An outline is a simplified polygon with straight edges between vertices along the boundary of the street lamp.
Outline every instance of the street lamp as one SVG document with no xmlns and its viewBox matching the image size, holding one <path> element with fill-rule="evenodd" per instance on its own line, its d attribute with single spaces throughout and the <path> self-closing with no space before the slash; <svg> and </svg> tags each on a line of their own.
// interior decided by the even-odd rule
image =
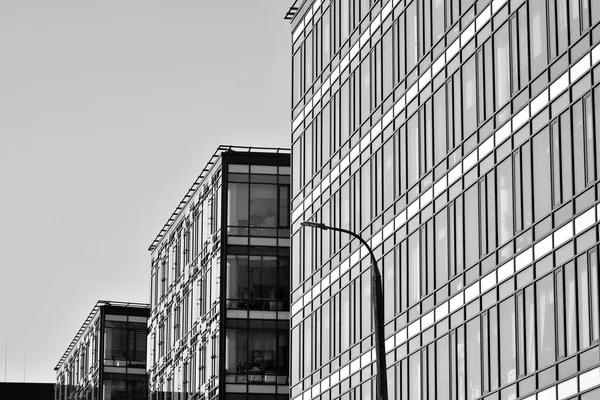
<svg viewBox="0 0 600 400">
<path fill-rule="evenodd" d="M 316 229 L 338 231 L 349 235 L 359 240 L 366 248 L 369 252 L 371 257 L 372 291 L 371 302 L 374 321 L 377 373 L 377 400 L 388 400 L 387 389 L 387 373 L 384 342 L 383 296 L 382 291 L 381 276 L 374 253 L 366 241 L 359 235 L 351 231 L 345 229 L 328 226 L 322 223 L 304 221 L 306 222 L 300 222 L 302 226 Z"/>
</svg>

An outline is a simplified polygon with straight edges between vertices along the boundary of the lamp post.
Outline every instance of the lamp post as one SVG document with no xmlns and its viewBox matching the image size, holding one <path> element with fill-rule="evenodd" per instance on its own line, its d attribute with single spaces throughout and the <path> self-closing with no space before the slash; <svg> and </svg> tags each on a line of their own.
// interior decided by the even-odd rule
<svg viewBox="0 0 600 400">
<path fill-rule="evenodd" d="M 359 235 L 351 231 L 345 229 L 328 226 L 322 223 L 310 222 L 301 222 L 301 226 L 325 230 L 329 230 L 341 232 L 349 235 L 359 240 L 366 248 L 369 252 L 371 257 L 371 268 L 372 280 L 371 285 L 372 289 L 371 302 L 374 321 L 377 373 L 376 379 L 377 385 L 377 400 L 388 400 L 387 389 L 387 381 L 384 339 L 383 308 L 384 304 L 382 291 L 381 276 L 374 253 L 366 241 Z"/>
</svg>

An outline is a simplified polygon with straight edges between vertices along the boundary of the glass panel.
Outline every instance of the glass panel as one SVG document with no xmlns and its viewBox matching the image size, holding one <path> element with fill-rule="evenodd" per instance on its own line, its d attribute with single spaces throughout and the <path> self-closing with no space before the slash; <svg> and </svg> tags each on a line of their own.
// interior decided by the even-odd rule
<svg viewBox="0 0 600 400">
<path fill-rule="evenodd" d="M 499 356 L 498 351 L 499 339 L 498 334 L 499 330 L 498 321 L 498 308 L 495 306 L 489 310 L 489 323 L 490 331 L 489 335 L 490 341 L 490 384 L 490 389 L 493 390 L 499 387 L 499 381 L 498 377 L 499 373 L 499 367 L 498 362 Z"/>
<path fill-rule="evenodd" d="M 249 279 L 248 284 L 249 294 L 249 298 L 255 300 L 249 305 L 254 308 L 265 309 L 269 309 L 269 301 L 275 301 L 277 289 L 277 258 L 266 256 L 249 256 Z"/>
<path fill-rule="evenodd" d="M 312 363 L 313 359 L 312 354 L 314 351 L 313 343 L 312 343 L 314 335 L 312 323 L 312 317 L 304 320 L 304 333 L 303 362 L 303 370 L 305 376 L 309 374 L 312 370 Z M 255 362 L 255 357 L 253 349 L 249 349 L 249 357 L 251 361 L 251 369 L 246 372 L 252 373 L 257 370 L 255 364 L 257 363 L 257 359 Z M 256 337 L 258 332 L 250 332 L 251 340 Z M 257 346 L 251 341 L 251 345 Z"/>
<path fill-rule="evenodd" d="M 444 0 L 433 0 L 432 11 L 432 26 L 433 30 L 432 37 L 434 46 L 440 38 L 441 39 L 444 33 Z"/>
<path fill-rule="evenodd" d="M 250 198 L 249 217 L 250 227 L 277 227 L 277 213 L 278 209 L 277 196 L 277 185 L 270 185 L 252 184 L 250 187 Z"/>
<path fill-rule="evenodd" d="M 228 184 L 228 226 L 248 226 L 249 212 L 249 185 L 242 183 L 229 183 Z"/>
<path fill-rule="evenodd" d="M 555 273 L 556 277 L 556 295 L 557 337 L 557 358 L 561 358 L 565 356 L 566 353 L 565 348 L 565 325 L 564 292 L 564 275 L 563 270 L 559 270 Z"/>
<path fill-rule="evenodd" d="M 533 138 L 533 175 L 535 178 L 533 181 L 535 198 L 534 196 L 535 208 L 534 206 L 535 219 L 538 220 L 549 212 L 551 208 L 551 199 L 550 184 L 551 180 L 550 171 L 550 159 L 549 136 L 548 128 L 546 128 Z"/>
<path fill-rule="evenodd" d="M 289 227 L 290 206 L 289 191 L 289 186 L 279 186 L 279 221 L 280 219 L 279 225 L 283 227 Z"/>
<path fill-rule="evenodd" d="M 530 373 L 536 370 L 536 356 L 535 321 L 533 286 L 530 286 L 525 289 L 525 315 L 526 325 L 525 329 L 526 339 L 526 345 L 525 349 L 526 353 L 526 373 Z"/>
<path fill-rule="evenodd" d="M 111 379 L 105 381 L 103 385 L 103 400 L 124 400 L 128 399 L 126 387 L 126 380 L 117 380 Z"/>
<path fill-rule="evenodd" d="M 585 164 L 583 161 L 585 160 L 584 145 L 583 117 L 582 112 L 582 102 L 580 100 L 572 106 L 573 129 L 573 154 L 574 160 L 580 160 L 580 162 L 575 162 L 573 166 L 575 177 L 575 193 L 582 191 L 585 186 Z"/>
<path fill-rule="evenodd" d="M 405 13 L 406 17 L 406 49 L 407 71 L 411 71 L 416 64 L 417 58 L 418 45 L 417 38 L 417 23 L 416 2 L 412 2 L 406 9 Z"/>
<path fill-rule="evenodd" d="M 392 38 L 392 34 L 393 30 L 391 29 L 384 34 L 382 41 L 382 70 L 383 98 L 385 99 L 391 92 L 393 88 L 393 55 Z"/>
<path fill-rule="evenodd" d="M 529 80 L 529 36 L 527 28 L 527 6 L 523 6 L 518 10 L 519 46 L 519 58 L 520 66 L 519 70 L 520 76 L 520 88 L 527 84 Z"/>
<path fill-rule="evenodd" d="M 394 160 L 394 140 L 390 138 L 386 143 L 383 148 L 383 165 L 384 169 L 383 174 L 383 209 L 385 209 L 393 203 L 394 199 L 394 166 L 395 168 Z"/>
<path fill-rule="evenodd" d="M 300 100 L 301 93 L 302 77 L 302 73 L 301 66 L 303 50 L 301 49 L 293 55 L 293 73 L 292 96 L 293 106 Z"/>
<path fill-rule="evenodd" d="M 371 95 L 371 79 L 370 62 L 370 58 L 367 57 L 360 65 L 360 121 L 363 121 L 369 116 L 371 108 L 370 100 L 372 96 Z M 357 94 L 358 88 L 355 88 L 355 94 Z M 342 112 L 342 118 L 345 116 Z M 358 110 L 355 109 L 355 114 Z"/>
<path fill-rule="evenodd" d="M 580 35 L 581 30 L 580 23 L 580 19 L 579 0 L 570 0 L 569 3 L 570 8 L 569 13 L 571 17 L 570 25 L 571 31 L 571 43 L 574 43 Z"/>
<path fill-rule="evenodd" d="M 361 338 L 371 334 L 372 332 L 371 301 L 371 284 L 370 271 L 367 271 L 361 275 L 361 307 L 360 311 L 361 319 L 360 317 L 361 325 Z"/>
<path fill-rule="evenodd" d="M 558 39 L 558 54 L 562 54 L 568 47 L 568 25 L 567 6 L 567 2 L 563 0 L 558 0 L 560 1 L 556 1 L 557 23 L 557 30 L 558 30 L 556 34 Z"/>
<path fill-rule="evenodd" d="M 514 297 L 512 297 L 500 304 L 500 360 L 501 386 L 516 380 L 516 339 L 515 335 L 516 331 L 515 320 L 515 308 Z"/>
<path fill-rule="evenodd" d="M 349 348 L 350 341 L 350 337 L 349 333 L 350 329 L 350 311 L 349 290 L 348 286 L 341 291 L 341 300 L 340 323 L 340 351 L 342 352 Z"/>
<path fill-rule="evenodd" d="M 449 400 L 450 389 L 449 372 L 449 349 L 448 334 L 436 342 L 436 364 L 437 374 L 436 378 L 437 384 L 437 389 L 436 398 L 440 400 Z"/>
<path fill-rule="evenodd" d="M 573 194 L 573 180 L 572 175 L 573 171 L 572 164 L 572 146 L 571 144 L 572 140 L 570 123 L 571 119 L 568 111 L 560 115 L 560 131 L 561 135 L 560 140 L 561 177 L 561 184 L 558 190 L 562 193 L 561 201 L 571 198 Z"/>
<path fill-rule="evenodd" d="M 592 100 L 591 96 L 587 96 L 584 100 L 585 133 L 586 161 L 586 183 L 590 183 L 596 180 L 595 170 L 596 158 L 594 143 L 594 128 Z"/>
<path fill-rule="evenodd" d="M 233 301 L 228 301 L 228 307 L 235 308 L 245 308 L 245 301 L 234 301 L 237 299 L 249 299 L 248 276 L 248 256 L 237 256 L 227 255 L 227 261 L 228 270 L 227 275 L 227 300 L 231 299 Z"/>
<path fill-rule="evenodd" d="M 561 180 L 560 157 L 560 136 L 559 125 L 555 120 L 551 125 L 552 155 L 552 164 L 553 204 L 557 205 L 561 204 L 562 200 L 561 191 Z"/>
<path fill-rule="evenodd" d="M 590 326 L 589 317 L 590 313 L 589 306 L 589 287 L 588 274 L 587 255 L 585 254 L 577 257 L 577 282 L 578 316 L 579 338 L 580 351 L 590 345 Z"/>
<path fill-rule="evenodd" d="M 390 321 L 394 315 L 394 297 L 395 299 L 394 286 L 395 280 L 394 273 L 395 269 L 394 256 L 394 251 L 387 253 L 380 264 L 380 268 L 382 269 L 383 290 L 385 307 L 384 308 L 384 321 Z"/>
<path fill-rule="evenodd" d="M 465 336 L 464 331 L 462 327 L 456 330 L 456 336 L 457 345 L 456 343 L 457 353 L 457 393 L 457 400 L 464 400 L 467 389 L 465 386 Z"/>
<path fill-rule="evenodd" d="M 598 252 L 595 250 L 589 253 L 590 275 L 590 285 L 591 297 L 590 295 L 591 305 L 592 341 L 597 341 L 600 337 L 600 313 L 599 309 L 600 305 L 600 298 L 598 284 Z"/>
<path fill-rule="evenodd" d="M 467 369 L 467 399 L 470 400 L 477 398 L 481 395 L 481 375 L 480 326 L 480 321 L 478 317 L 467 323 L 467 339 L 466 343 L 468 344 L 466 357 Z"/>
<path fill-rule="evenodd" d="M 421 356 L 420 352 L 416 352 L 409 357 L 409 400 L 421 400 L 421 362 L 420 358 Z"/>
<path fill-rule="evenodd" d="M 526 372 L 525 365 L 525 346 L 526 342 L 525 327 L 525 316 L 524 293 L 520 292 L 516 294 L 517 308 L 517 326 L 518 354 L 517 358 L 518 364 L 518 376 L 524 376 Z"/>
<path fill-rule="evenodd" d="M 489 368 L 490 362 L 490 357 L 489 350 L 490 346 L 489 321 L 488 313 L 486 312 L 481 315 L 481 330 L 482 352 L 482 374 L 483 378 L 482 385 L 482 389 L 483 393 L 488 393 L 490 390 Z"/>
<path fill-rule="evenodd" d="M 462 106 L 463 104 L 463 116 L 464 128 L 463 137 L 467 138 L 475 129 L 477 125 L 476 93 L 476 86 L 475 81 L 476 77 L 475 68 L 475 57 L 471 57 L 462 67 L 463 99 Z M 506 77 L 502 78 L 507 81 Z"/>
<path fill-rule="evenodd" d="M 555 362 L 554 317 L 554 301 L 553 276 L 549 275 L 536 283 L 537 321 L 538 365 L 540 369 L 545 367 Z"/>
<path fill-rule="evenodd" d="M 343 145 L 347 140 L 349 136 L 350 132 L 350 127 L 349 125 L 350 121 L 349 106 L 350 108 L 349 85 L 349 79 L 343 85 L 339 92 L 339 126 L 340 140 L 339 145 Z"/>
<path fill-rule="evenodd" d="M 434 94 L 433 105 L 434 112 L 437 117 L 433 119 L 434 131 L 433 138 L 434 136 L 434 153 L 435 157 L 434 164 L 440 161 L 446 156 L 446 108 L 445 85 Z"/>
<path fill-rule="evenodd" d="M 342 44 L 349 35 L 350 11 L 350 7 L 349 0 L 340 0 L 339 4 L 340 8 L 340 22 L 341 40 Z"/>
<path fill-rule="evenodd" d="M 508 24 L 504 24 L 502 28 L 494 33 L 494 54 L 495 58 L 494 62 L 495 74 L 495 102 L 497 111 L 510 99 L 510 75 L 509 52 Z"/>
<path fill-rule="evenodd" d="M 407 160 L 408 188 L 409 188 L 415 183 L 416 183 L 419 176 L 419 137 L 418 114 L 414 114 L 406 125 L 407 127 L 406 137 L 407 145 Z"/>
<path fill-rule="evenodd" d="M 532 186 L 533 188 L 531 170 L 531 146 L 529 142 L 522 147 L 522 162 L 521 166 L 522 174 L 522 184 L 523 218 L 524 229 L 528 228 L 533 222 L 532 197 Z"/>
<path fill-rule="evenodd" d="M 408 240 L 409 252 L 409 266 L 408 270 L 409 288 L 408 287 L 409 295 L 409 306 L 420 300 L 420 278 L 419 274 L 420 266 L 419 253 L 420 255 L 419 230 L 410 236 Z"/>
<path fill-rule="evenodd" d="M 498 166 L 497 171 L 497 204 L 498 220 L 497 224 L 499 245 L 503 244 L 513 237 L 513 221 L 514 220 L 512 198 L 513 200 L 512 179 L 512 170 L 511 159 L 509 158 Z"/>
<path fill-rule="evenodd" d="M 436 289 L 447 282 L 448 278 L 448 246 L 447 239 L 448 241 L 447 226 L 447 214 L 446 210 L 444 210 L 435 216 L 435 222 L 436 236 L 435 249 L 436 257 L 435 261 L 436 279 Z"/>
<path fill-rule="evenodd" d="M 530 51 L 531 59 L 531 68 L 533 76 L 537 75 L 547 64 L 547 47 L 546 24 L 546 1 L 532 1 L 528 2 L 529 6 L 530 41 L 531 47 Z"/>
<path fill-rule="evenodd" d="M 469 245 L 465 246 L 466 266 L 467 268 L 474 264 L 479 258 L 479 250 L 477 244 L 479 241 L 478 213 L 474 211 L 479 209 L 477 185 L 473 185 L 465 194 L 465 240 Z"/>
<path fill-rule="evenodd" d="M 520 150 L 516 150 L 513 157 L 514 174 L 515 180 L 514 193 L 515 205 L 514 209 L 515 217 L 515 231 L 520 232 L 523 228 L 522 203 L 522 188 L 521 165 L 521 154 Z"/>
<path fill-rule="evenodd" d="M 331 37 L 330 32 L 331 28 L 330 21 L 330 12 L 331 8 L 328 8 L 325 12 L 322 18 L 322 57 L 325 64 L 330 61 L 331 55 L 330 51 L 331 47 L 330 40 L 331 42 Z"/>
<path fill-rule="evenodd" d="M 241 373 L 246 371 L 250 367 L 247 365 L 248 355 L 248 343 L 246 331 L 242 329 L 226 329 L 226 346 L 225 369 L 227 373 Z M 299 344 L 297 341 L 295 344 Z"/>
<path fill-rule="evenodd" d="M 127 341 L 128 337 L 127 330 L 127 322 L 111 321 L 105 321 L 104 353 L 104 365 L 122 366 L 126 366 L 127 362 L 127 355 L 128 345 Z"/>
</svg>

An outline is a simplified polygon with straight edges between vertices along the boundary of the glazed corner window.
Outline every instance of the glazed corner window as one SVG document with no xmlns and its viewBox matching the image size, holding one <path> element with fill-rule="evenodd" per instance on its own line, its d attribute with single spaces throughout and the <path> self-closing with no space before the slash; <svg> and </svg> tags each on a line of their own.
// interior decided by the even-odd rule
<svg viewBox="0 0 600 400">
<path fill-rule="evenodd" d="M 245 383 L 286 384 L 288 380 L 288 371 L 289 367 L 287 346 L 289 330 L 289 326 L 282 322 L 268 321 L 252 321 L 248 323 L 244 320 L 227 320 L 225 367 L 227 375 L 226 381 L 230 383 Z"/>
<path fill-rule="evenodd" d="M 287 258 L 283 257 L 278 258 L 273 256 L 239 256 L 228 255 L 227 260 L 228 271 L 227 284 L 227 308 L 270 310 L 285 310 L 289 309 L 288 297 L 289 293 L 289 262 Z"/>
<path fill-rule="evenodd" d="M 104 364 L 116 366 L 144 366 L 146 359 L 147 337 L 147 332 L 146 323 L 140 322 L 129 322 L 113 320 L 109 320 L 109 318 L 127 318 L 119 316 L 108 316 L 105 325 L 105 337 Z M 129 317 L 133 319 L 138 317 Z"/>
<path fill-rule="evenodd" d="M 281 185 L 234 183 L 228 183 L 228 226 L 264 228 L 277 228 L 278 225 L 285 226 L 289 226 L 289 186 L 285 185 Z"/>
<path fill-rule="evenodd" d="M 127 355 L 127 323 L 119 321 L 108 321 L 107 319 L 105 329 L 105 351 L 104 353 L 105 365 L 124 366 L 126 365 Z"/>
</svg>

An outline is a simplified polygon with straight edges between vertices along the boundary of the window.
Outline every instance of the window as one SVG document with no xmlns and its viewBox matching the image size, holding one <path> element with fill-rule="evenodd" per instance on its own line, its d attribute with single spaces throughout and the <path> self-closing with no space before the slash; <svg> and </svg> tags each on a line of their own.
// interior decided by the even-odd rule
<svg viewBox="0 0 600 400">
<path fill-rule="evenodd" d="M 546 16 L 546 1 L 528 1 L 529 9 L 530 41 L 531 45 L 530 52 L 532 76 L 536 76 L 541 70 L 547 66 L 547 55 Z"/>
<path fill-rule="evenodd" d="M 537 332 L 538 354 L 538 368 L 543 368 L 551 364 L 555 361 L 554 313 L 554 301 L 553 276 L 550 275 L 535 283 L 537 310 Z"/>
<path fill-rule="evenodd" d="M 225 367 L 228 382 L 235 383 L 266 384 L 286 384 L 288 371 L 287 341 L 288 342 L 287 321 L 279 321 L 243 320 L 227 319 Z M 296 345 L 301 338 L 295 333 L 299 330 L 295 329 L 291 333 Z M 293 365 L 292 371 L 293 377 L 297 370 Z"/>
</svg>

